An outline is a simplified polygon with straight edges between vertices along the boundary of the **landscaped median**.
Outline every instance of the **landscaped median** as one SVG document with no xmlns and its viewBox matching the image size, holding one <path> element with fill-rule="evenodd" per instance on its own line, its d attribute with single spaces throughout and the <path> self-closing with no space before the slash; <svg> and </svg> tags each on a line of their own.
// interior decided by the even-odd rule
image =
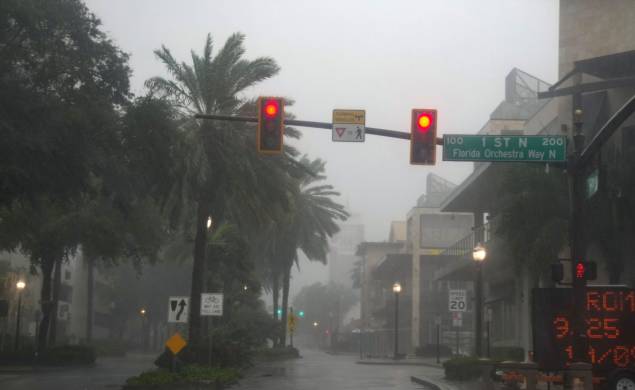
<svg viewBox="0 0 635 390">
<path fill-rule="evenodd" d="M 123 388 L 127 390 L 138 389 L 138 390 L 149 389 L 163 389 L 196 390 L 194 389 L 217 390 L 222 389 L 236 382 L 241 376 L 240 371 L 233 368 L 221 368 L 215 367 L 211 368 L 197 365 L 185 365 L 177 372 L 172 372 L 166 369 L 159 369 L 145 372 L 137 376 L 129 378 Z"/>
</svg>

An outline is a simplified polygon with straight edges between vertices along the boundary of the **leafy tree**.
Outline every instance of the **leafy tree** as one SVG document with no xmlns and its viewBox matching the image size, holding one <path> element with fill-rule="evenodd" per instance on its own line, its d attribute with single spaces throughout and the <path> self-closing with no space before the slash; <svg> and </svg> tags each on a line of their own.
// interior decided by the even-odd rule
<svg viewBox="0 0 635 390">
<path fill-rule="evenodd" d="M 129 95 L 129 79 L 128 56 L 119 50 L 100 29 L 100 21 L 78 0 L 7 0 L 0 3 L 0 103 L 0 131 L 3 141 L 0 145 L 0 204 L 7 204 L 19 198 L 33 199 L 40 195 L 61 199 L 76 196 L 89 183 L 91 175 L 101 170 L 105 153 L 115 134 L 111 131 L 115 117 L 114 107 L 127 103 Z"/>
<path fill-rule="evenodd" d="M 212 56 L 212 38 L 208 35 L 201 55 L 192 52 L 192 64 L 179 63 L 165 46 L 154 52 L 170 74 L 171 78 L 155 77 L 145 82 L 152 94 L 165 98 L 175 106 L 187 120 L 182 127 L 188 154 L 183 166 L 182 181 L 175 189 L 177 203 L 186 205 L 181 212 L 186 225 L 182 230 L 193 232 L 194 239 L 191 295 L 191 313 L 198 313 L 200 306 L 200 294 L 203 290 L 203 278 L 205 268 L 207 232 L 206 224 L 210 215 L 216 221 L 231 221 L 239 226 L 262 223 L 267 220 L 266 211 L 270 204 L 284 199 L 288 180 L 284 179 L 295 169 L 292 158 L 296 151 L 286 146 L 283 157 L 262 158 L 255 153 L 255 138 L 252 132 L 244 131 L 254 127 L 241 124 L 192 120 L 192 114 L 234 114 L 246 111 L 253 112 L 253 102 L 242 95 L 246 89 L 275 75 L 280 70 L 273 59 L 266 57 L 249 60 L 244 59 L 243 34 L 233 34 L 225 43 L 216 55 Z M 190 320 L 190 342 L 197 344 L 201 335 L 201 321 L 198 315 L 192 314 Z M 288 131 L 286 135 L 297 136 L 296 132 Z"/>
</svg>

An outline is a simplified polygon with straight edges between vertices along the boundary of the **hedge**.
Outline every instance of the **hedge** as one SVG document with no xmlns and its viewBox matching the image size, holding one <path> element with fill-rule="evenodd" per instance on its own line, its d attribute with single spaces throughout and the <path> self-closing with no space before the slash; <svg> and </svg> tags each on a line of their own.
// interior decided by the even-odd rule
<svg viewBox="0 0 635 390">
<path fill-rule="evenodd" d="M 137 376 L 126 379 L 126 387 L 133 388 L 140 386 L 182 385 L 193 384 L 214 384 L 218 387 L 228 385 L 236 382 L 241 376 L 238 370 L 230 368 L 222 368 L 216 367 L 210 368 L 197 365 L 186 365 L 176 373 L 165 369 L 159 369 L 145 372 Z"/>
</svg>

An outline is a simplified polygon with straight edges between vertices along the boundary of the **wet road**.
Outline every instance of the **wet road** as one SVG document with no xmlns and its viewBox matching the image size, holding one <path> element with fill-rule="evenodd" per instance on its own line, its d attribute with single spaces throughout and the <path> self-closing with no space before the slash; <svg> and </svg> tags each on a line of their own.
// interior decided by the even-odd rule
<svg viewBox="0 0 635 390">
<path fill-rule="evenodd" d="M 423 387 L 411 382 L 410 376 L 422 376 L 435 379 L 443 377 L 443 371 L 436 368 L 417 366 L 363 365 L 356 364 L 356 356 L 330 355 L 320 351 L 302 350 L 303 358 L 259 364 L 247 373 L 237 386 L 230 387 L 236 390 L 313 390 L 321 389 L 337 390 L 386 389 L 407 390 L 422 389 Z M 126 378 L 152 368 L 153 355 L 131 355 L 124 358 L 100 358 L 95 367 L 34 372 L 20 374 L 0 373 L 0 390 L 104 390 L 120 389 Z"/>
<path fill-rule="evenodd" d="M 5 390 L 92 390 L 119 389 L 128 377 L 138 374 L 143 371 L 153 368 L 153 360 L 157 357 L 153 355 L 133 355 L 122 358 L 99 358 L 94 367 L 53 370 L 47 370 L 20 374 L 16 373 L 0 373 L 0 389 Z"/>
<path fill-rule="evenodd" d="M 390 389 L 405 390 L 422 389 L 423 387 L 411 382 L 410 376 L 424 376 L 435 379 L 443 376 L 442 370 L 436 368 L 417 366 L 361 365 L 355 363 L 357 358 L 353 356 L 331 355 L 318 351 L 302 350 L 303 359 L 299 359 L 260 365 L 251 371 L 248 376 L 240 381 L 239 385 L 231 388 L 238 390 L 311 390 L 324 389 L 335 390 Z"/>
</svg>

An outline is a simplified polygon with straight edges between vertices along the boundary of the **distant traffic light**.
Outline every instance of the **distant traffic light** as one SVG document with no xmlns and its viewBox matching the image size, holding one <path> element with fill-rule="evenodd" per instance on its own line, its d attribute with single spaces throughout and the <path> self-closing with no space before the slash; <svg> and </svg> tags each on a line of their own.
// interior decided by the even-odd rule
<svg viewBox="0 0 635 390">
<path fill-rule="evenodd" d="M 411 125 L 410 164 L 425 165 L 435 165 L 436 159 L 436 146 L 437 124 L 437 111 L 433 109 L 412 109 Z"/>
<path fill-rule="evenodd" d="M 277 312 L 277 315 L 279 319 L 282 315 L 282 309 L 280 308 L 278 308 L 276 312 Z"/>
<path fill-rule="evenodd" d="M 575 273 L 574 277 L 578 280 L 595 280 L 597 277 L 597 267 L 595 262 L 590 262 L 578 261 L 575 265 Z"/>
<path fill-rule="evenodd" d="M 282 153 L 283 147 L 284 123 L 284 102 L 282 98 L 270 97 L 260 97 L 257 104 L 258 108 L 257 147 L 259 152 L 265 154 L 278 154 Z"/>
<path fill-rule="evenodd" d="M 305 316 L 305 312 L 303 310 L 299 310 L 301 311 L 298 311 L 298 315 L 300 318 L 304 318 Z"/>
</svg>

